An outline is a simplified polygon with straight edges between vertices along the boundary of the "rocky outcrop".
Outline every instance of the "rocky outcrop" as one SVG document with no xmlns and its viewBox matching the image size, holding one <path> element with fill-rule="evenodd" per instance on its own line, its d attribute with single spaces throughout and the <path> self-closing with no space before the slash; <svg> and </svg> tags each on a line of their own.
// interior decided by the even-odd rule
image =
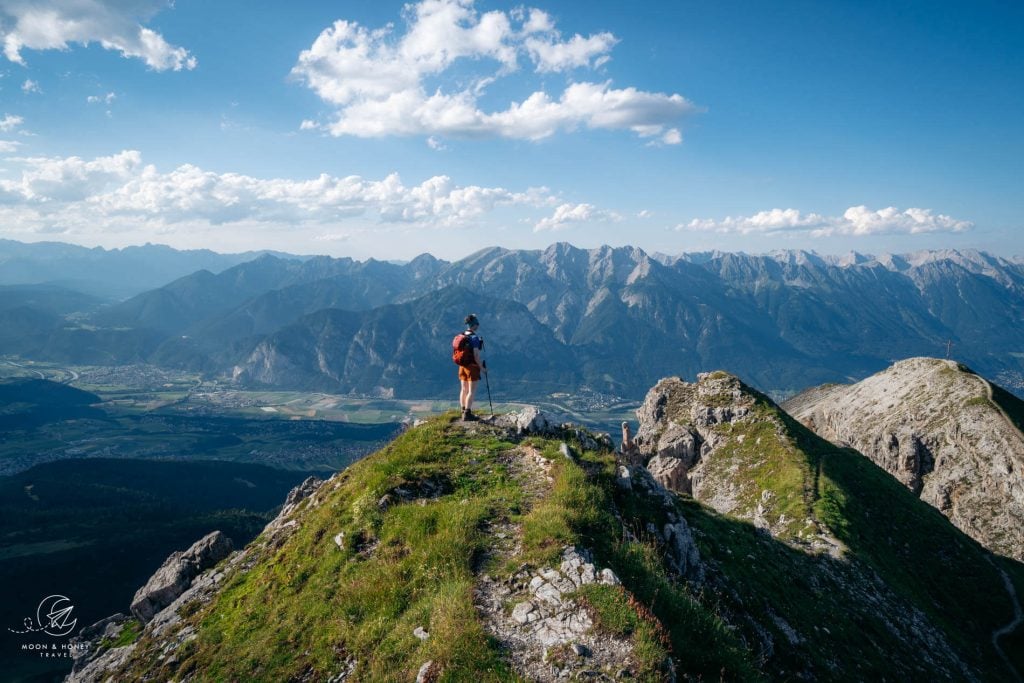
<svg viewBox="0 0 1024 683">
<path fill-rule="evenodd" d="M 715 426 L 742 420 L 748 416 L 755 401 L 755 396 L 734 377 L 723 372 L 700 374 L 696 383 L 688 383 L 679 378 L 665 378 L 649 391 L 637 413 L 639 426 L 634 440 L 638 455 L 638 462 L 644 464 L 656 480 L 668 489 L 702 498 L 703 466 L 707 458 L 724 439 Z"/>
<path fill-rule="evenodd" d="M 298 527 L 298 521 L 294 518 L 294 514 L 302 502 L 313 496 L 323 484 L 324 480 L 314 476 L 310 476 L 290 491 L 282 508 L 276 517 L 267 524 L 263 531 L 263 535 L 276 545 L 281 544 Z"/>
<path fill-rule="evenodd" d="M 1019 560 L 1024 559 L 1024 437 L 993 399 L 992 386 L 984 379 L 952 361 L 928 358 L 914 358 L 898 362 L 884 371 L 853 385 L 832 385 L 811 390 L 786 402 L 785 409 L 824 438 L 859 450 L 950 519 L 960 529 L 990 549 Z"/>
<path fill-rule="evenodd" d="M 647 507 L 652 510 L 658 510 L 662 523 L 658 524 L 650 523 L 644 531 L 658 541 L 663 553 L 667 567 L 682 580 L 699 583 L 704 580 L 704 569 L 694 536 L 685 518 L 678 513 L 674 496 L 648 469 L 642 466 L 623 466 L 619 470 L 617 481 L 618 485 L 642 496 Z"/>
<path fill-rule="evenodd" d="M 205 536 L 183 552 L 176 552 L 171 555 L 142 588 L 136 592 L 130 607 L 132 614 L 142 623 L 148 623 L 155 614 L 173 602 L 190 586 L 193 579 L 203 571 L 213 566 L 228 555 L 232 549 L 232 540 L 218 530 Z"/>
<path fill-rule="evenodd" d="M 800 450 L 782 409 L 729 373 L 718 371 L 700 374 L 692 384 L 677 377 L 664 378 L 651 389 L 637 412 L 639 424 L 629 461 L 635 465 L 628 482 L 635 487 L 637 466 L 660 485 L 703 502 L 721 513 L 746 519 L 772 536 L 814 552 L 841 554 L 842 546 L 816 518 L 808 491 L 815 487 L 813 469 L 807 454 Z M 620 472 L 619 485 L 628 483 Z M 768 471 L 786 476 L 764 476 Z"/>
<path fill-rule="evenodd" d="M 527 406 L 518 411 L 499 415 L 491 422 L 496 426 L 510 429 L 517 437 L 531 434 L 540 435 L 552 433 L 556 426 L 550 416 L 534 406 Z"/>
<path fill-rule="evenodd" d="M 142 634 L 161 640 L 162 656 L 168 662 L 176 661 L 178 649 L 195 638 L 194 627 L 180 627 L 184 612 L 198 609 L 214 598 L 227 576 L 233 572 L 249 570 L 253 566 L 252 545 L 232 554 L 232 541 L 220 531 L 214 531 L 200 539 L 185 551 L 172 553 L 164 563 L 136 593 L 130 607 L 135 620 L 122 614 L 115 614 L 83 629 L 72 641 L 75 661 L 65 683 L 104 683 L 111 680 L 114 673 L 132 657 L 138 637 L 126 645 L 114 646 L 126 629 L 138 625 Z M 314 496 L 325 482 L 317 477 L 309 477 L 290 491 L 280 512 L 265 528 L 261 536 L 265 544 L 280 545 L 298 526 L 295 514 L 305 500 L 316 505 Z"/>
</svg>

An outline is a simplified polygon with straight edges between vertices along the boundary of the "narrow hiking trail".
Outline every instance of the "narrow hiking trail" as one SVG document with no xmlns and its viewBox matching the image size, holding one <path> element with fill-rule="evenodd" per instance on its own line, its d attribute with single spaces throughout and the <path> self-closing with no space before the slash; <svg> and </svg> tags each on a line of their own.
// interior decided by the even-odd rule
<svg viewBox="0 0 1024 683">
<path fill-rule="evenodd" d="M 1014 617 L 1008 624 L 992 632 L 992 644 L 998 654 L 1017 682 L 1024 682 L 1019 672 L 999 644 L 999 638 L 1013 633 L 1021 624 L 1024 619 L 1024 614 L 1012 581 L 1007 573 L 990 560 L 993 565 L 1002 576 L 1006 589 L 1011 599 L 1014 611 Z"/>
</svg>

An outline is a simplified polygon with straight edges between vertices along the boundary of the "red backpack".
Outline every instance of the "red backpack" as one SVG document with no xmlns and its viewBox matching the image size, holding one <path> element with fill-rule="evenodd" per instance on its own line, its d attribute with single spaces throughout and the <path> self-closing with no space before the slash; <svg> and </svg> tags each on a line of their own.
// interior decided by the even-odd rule
<svg viewBox="0 0 1024 683">
<path fill-rule="evenodd" d="M 454 363 L 460 366 L 471 366 L 476 364 L 470 337 L 467 333 L 460 333 L 453 338 L 452 345 L 452 358 Z"/>
</svg>

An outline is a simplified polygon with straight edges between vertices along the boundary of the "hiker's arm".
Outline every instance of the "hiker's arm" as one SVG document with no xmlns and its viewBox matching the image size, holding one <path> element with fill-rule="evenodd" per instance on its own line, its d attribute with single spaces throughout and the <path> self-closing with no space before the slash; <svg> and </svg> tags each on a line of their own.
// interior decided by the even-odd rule
<svg viewBox="0 0 1024 683">
<path fill-rule="evenodd" d="M 481 367 L 484 372 L 486 372 L 486 366 L 482 358 L 481 352 L 479 348 L 473 347 L 474 357 L 475 364 Z"/>
</svg>

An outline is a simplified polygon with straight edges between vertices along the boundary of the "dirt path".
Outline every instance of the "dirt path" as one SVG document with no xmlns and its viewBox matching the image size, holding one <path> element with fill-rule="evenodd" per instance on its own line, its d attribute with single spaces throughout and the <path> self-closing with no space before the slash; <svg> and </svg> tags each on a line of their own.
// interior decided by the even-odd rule
<svg viewBox="0 0 1024 683">
<path fill-rule="evenodd" d="M 1024 681 L 1014 665 L 1005 653 L 999 644 L 999 638 L 1010 634 L 1016 630 L 1024 620 L 1024 615 L 1014 585 L 1008 574 L 993 562 L 992 564 L 1002 576 L 1007 591 L 1011 599 L 1014 611 L 1014 617 L 1008 624 L 992 632 L 992 642 L 993 646 L 1014 677 L 1016 681 L 1020 682 Z"/>
<path fill-rule="evenodd" d="M 524 577 L 529 578 L 525 572 L 520 572 L 509 580 L 499 581 L 484 571 L 489 567 L 497 565 L 519 555 L 522 549 L 522 525 L 506 520 L 494 520 L 486 530 L 492 541 L 487 551 L 480 559 L 476 566 L 477 579 L 474 591 L 474 603 L 488 633 L 500 643 L 509 662 L 520 675 L 535 674 L 529 678 L 536 681 L 541 670 L 534 670 L 538 663 L 533 661 L 527 644 L 512 632 L 506 618 L 506 604 L 513 594 L 521 593 L 526 587 Z M 508 468 L 510 476 L 519 483 L 527 494 L 523 513 L 531 508 L 550 491 L 551 483 L 549 472 L 551 465 L 536 448 L 528 446 L 519 446 L 499 456 Z"/>
</svg>

